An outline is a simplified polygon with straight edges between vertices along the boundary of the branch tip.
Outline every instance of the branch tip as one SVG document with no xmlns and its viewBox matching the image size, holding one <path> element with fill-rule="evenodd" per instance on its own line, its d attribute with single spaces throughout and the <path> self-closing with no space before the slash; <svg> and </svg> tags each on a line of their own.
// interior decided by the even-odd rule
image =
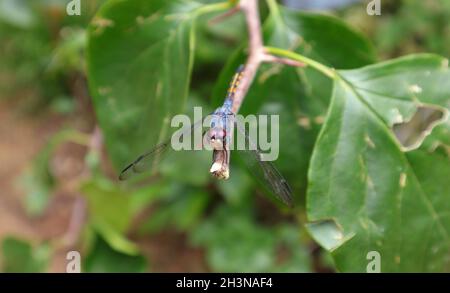
<svg viewBox="0 0 450 293">
<path fill-rule="evenodd" d="M 266 53 L 265 52 L 262 56 L 262 61 L 264 62 L 273 63 L 277 63 L 295 67 L 306 67 L 307 65 L 305 63 L 295 60 L 287 58 L 283 58 L 274 56 Z"/>
<path fill-rule="evenodd" d="M 215 17 L 208 21 L 208 25 L 212 26 L 224 21 L 234 15 L 241 10 L 241 8 L 239 4 L 236 5 L 227 11 Z"/>
</svg>

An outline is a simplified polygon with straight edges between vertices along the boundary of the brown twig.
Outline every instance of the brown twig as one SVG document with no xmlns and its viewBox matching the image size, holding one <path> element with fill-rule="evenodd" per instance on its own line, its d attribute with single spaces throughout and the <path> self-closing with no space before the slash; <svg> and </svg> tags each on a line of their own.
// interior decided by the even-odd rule
<svg viewBox="0 0 450 293">
<path fill-rule="evenodd" d="M 263 61 L 265 62 L 274 63 L 278 63 L 290 66 L 297 67 L 304 67 L 306 66 L 304 63 L 294 60 L 286 58 L 277 57 L 272 55 L 266 54 L 264 55 L 263 56 Z"/>
<path fill-rule="evenodd" d="M 261 24 L 259 15 L 258 0 L 241 0 L 238 6 L 245 16 L 249 40 L 248 57 L 245 64 L 245 73 L 234 96 L 232 111 L 237 114 L 240 107 L 256 74 L 259 67 L 262 62 L 279 63 L 291 66 L 304 67 L 306 64 L 290 59 L 276 57 L 265 52 L 262 36 Z"/>
<path fill-rule="evenodd" d="M 86 210 L 87 207 L 85 198 L 81 195 L 77 194 L 72 210 L 70 221 L 66 232 L 63 238 L 63 242 L 64 246 L 69 247 L 75 246 L 79 238 L 83 228 L 86 218 L 87 211 Z M 98 125 L 96 125 L 91 135 L 87 153 L 96 152 L 99 156 L 100 154 L 103 142 L 103 137 L 100 129 Z M 81 182 L 84 178 L 88 178 L 91 176 L 91 172 L 88 166 L 86 165 L 79 179 Z"/>
<path fill-rule="evenodd" d="M 233 113 L 237 114 L 248 91 L 256 75 L 258 69 L 262 62 L 279 63 L 291 66 L 305 66 L 303 63 L 289 59 L 276 57 L 265 52 L 262 36 L 261 24 L 259 15 L 258 0 L 240 0 L 239 4 L 227 13 L 225 13 L 221 19 L 237 12 L 233 10 L 238 9 L 243 12 L 245 17 L 249 40 L 248 55 L 245 65 L 245 72 L 234 94 L 232 109 Z M 230 156 L 229 149 L 224 150 L 214 150 L 213 159 L 213 167 L 210 172 L 219 178 L 228 178 L 229 170 L 229 166 L 228 165 Z M 218 152 L 223 152 L 222 154 L 218 154 Z M 227 160 L 223 160 L 223 158 L 228 158 Z"/>
<path fill-rule="evenodd" d="M 63 242 L 66 247 L 74 247 L 76 244 L 82 231 L 86 215 L 86 201 L 81 195 L 77 195 L 72 210 L 72 212 L 68 228 L 63 238 Z"/>
<path fill-rule="evenodd" d="M 237 114 L 245 96 L 256 74 L 260 64 L 263 60 L 264 50 L 262 38 L 261 26 L 259 17 L 258 0 L 240 0 L 239 6 L 245 17 L 248 32 L 249 44 L 249 49 L 248 47 L 249 54 L 245 66 L 245 73 L 242 79 L 239 87 L 238 87 L 234 96 L 232 111 Z"/>
</svg>

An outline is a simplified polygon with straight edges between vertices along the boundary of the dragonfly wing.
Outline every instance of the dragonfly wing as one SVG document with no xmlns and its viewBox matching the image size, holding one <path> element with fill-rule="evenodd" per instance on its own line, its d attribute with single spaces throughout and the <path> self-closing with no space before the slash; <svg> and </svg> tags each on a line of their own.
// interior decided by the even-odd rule
<svg viewBox="0 0 450 293">
<path fill-rule="evenodd" d="M 170 146 L 170 140 L 165 142 L 158 145 L 148 152 L 140 156 L 133 162 L 123 169 L 119 176 L 119 180 L 127 180 L 135 174 L 140 173 L 151 170 L 152 165 L 156 165 L 162 158 L 165 154 L 173 150 Z"/>
<path fill-rule="evenodd" d="M 156 170 L 157 167 L 162 160 L 170 154 L 174 152 L 174 150 L 171 146 L 171 138 L 170 138 L 164 142 L 157 145 L 151 150 L 138 157 L 136 160 L 123 169 L 119 176 L 119 180 L 126 180 L 136 174 L 152 170 Z M 191 135 L 195 129 L 201 127 L 205 118 L 203 118 L 191 126 L 182 131 L 179 135 L 179 140 L 182 140 L 186 137 Z"/>
<path fill-rule="evenodd" d="M 288 183 L 271 161 L 263 161 L 261 152 L 254 141 L 248 136 L 238 123 L 235 123 L 237 130 L 245 139 L 246 145 L 245 150 L 236 150 L 240 153 L 243 160 L 252 173 L 253 176 L 257 178 L 258 181 L 270 191 L 279 199 L 288 206 L 292 207 L 293 205 L 292 191 Z"/>
</svg>

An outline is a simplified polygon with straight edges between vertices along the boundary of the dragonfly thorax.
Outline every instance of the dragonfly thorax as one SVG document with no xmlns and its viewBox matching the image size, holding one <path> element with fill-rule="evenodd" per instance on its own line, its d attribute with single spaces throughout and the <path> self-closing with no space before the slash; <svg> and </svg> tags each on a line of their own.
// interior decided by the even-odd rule
<svg viewBox="0 0 450 293">
<path fill-rule="evenodd" d="M 215 150 L 223 149 L 224 143 L 226 141 L 226 137 L 227 133 L 225 129 L 216 127 L 209 130 L 210 144 Z"/>
<path fill-rule="evenodd" d="M 227 131 L 232 127 L 233 119 L 229 119 L 234 116 L 230 109 L 225 106 L 223 106 L 216 109 L 213 114 L 210 122 L 209 139 L 210 144 L 215 150 L 224 149 L 224 147 L 228 141 L 227 136 L 231 131 Z"/>
</svg>

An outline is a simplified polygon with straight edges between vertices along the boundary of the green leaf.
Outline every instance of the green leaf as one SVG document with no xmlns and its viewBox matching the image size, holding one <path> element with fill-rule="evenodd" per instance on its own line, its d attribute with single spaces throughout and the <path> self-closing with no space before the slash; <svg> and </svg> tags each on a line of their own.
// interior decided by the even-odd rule
<svg viewBox="0 0 450 293">
<path fill-rule="evenodd" d="M 212 25 L 208 22 L 215 16 L 206 15 L 199 18 L 198 25 L 196 32 L 196 38 L 195 61 L 196 65 L 199 64 L 206 70 L 210 72 L 225 62 L 234 51 L 237 45 L 241 43 L 247 36 L 241 32 L 246 30 L 244 14 L 239 13 L 226 20 Z M 204 84 L 208 77 L 202 76 L 201 82 Z"/>
<path fill-rule="evenodd" d="M 88 33 L 88 76 L 98 120 L 105 136 L 106 145 L 115 166 L 121 168 L 133 158 L 168 135 L 171 116 L 181 113 L 186 99 L 193 61 L 192 56 L 194 45 L 193 24 L 199 4 L 192 1 L 135 0 L 133 1 L 109 1 L 102 7 L 90 25 Z"/>
<path fill-rule="evenodd" d="M 97 236 L 94 246 L 83 262 L 83 269 L 85 272 L 108 273 L 114 273 L 118 272 L 123 273 L 140 272 L 144 272 L 148 270 L 148 264 L 146 259 L 141 255 L 132 256 L 118 252 L 107 244 L 109 243 L 99 236 Z"/>
<path fill-rule="evenodd" d="M 309 174 L 309 186 L 307 198 L 307 218 L 314 223 L 308 227 L 311 234 L 322 246 L 330 251 L 340 271 L 365 271 L 368 263 L 366 256 L 371 251 L 378 251 L 381 255 L 381 272 L 430 271 L 448 271 L 450 267 L 450 254 L 448 248 L 450 244 L 450 190 L 447 185 L 450 174 L 450 159 L 440 154 L 428 153 L 421 149 L 407 153 L 395 136 L 392 128 L 400 115 L 405 122 L 411 119 L 419 108 L 425 105 L 441 111 L 441 120 L 445 120 L 450 104 L 450 73 L 447 67 L 449 60 L 431 55 L 411 56 L 350 71 L 339 71 L 335 81 L 332 99 L 326 121 L 317 141 L 312 158 Z"/>
<path fill-rule="evenodd" d="M 50 248 L 47 244 L 43 244 L 36 247 L 33 247 L 26 241 L 10 237 L 6 237 L 2 243 L 2 271 L 9 273 L 15 272 L 16 273 L 29 273 L 44 272 L 49 262 L 50 254 Z"/>
<path fill-rule="evenodd" d="M 133 255 L 138 254 L 138 249 L 134 243 L 127 239 L 124 235 L 128 228 L 133 216 L 133 210 L 129 193 L 124 190 L 122 190 L 107 179 L 97 178 L 83 184 L 80 189 L 83 195 L 87 198 L 89 213 L 89 222 L 95 229 L 108 243 L 114 249 L 122 253 Z"/>
<path fill-rule="evenodd" d="M 375 60 L 375 50 L 369 41 L 366 37 L 337 18 L 329 15 L 312 13 L 306 13 L 288 9 L 281 6 L 271 7 L 271 14 L 266 24 L 265 36 L 269 42 L 267 45 L 276 45 L 281 48 L 303 52 L 315 59 L 340 69 L 345 69 L 354 68 L 371 63 Z"/>
</svg>

